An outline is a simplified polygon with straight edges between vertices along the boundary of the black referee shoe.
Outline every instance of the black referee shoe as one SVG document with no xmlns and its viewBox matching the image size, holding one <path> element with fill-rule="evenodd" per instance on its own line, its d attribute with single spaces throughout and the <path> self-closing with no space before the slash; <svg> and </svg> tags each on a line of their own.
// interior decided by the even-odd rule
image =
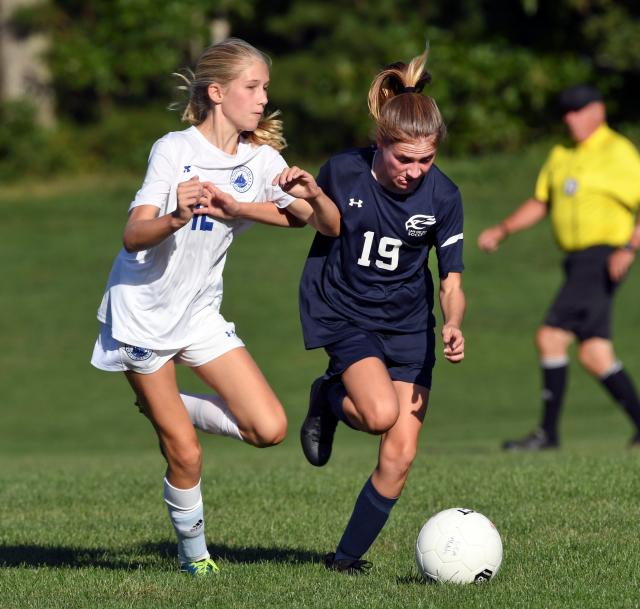
<svg viewBox="0 0 640 609">
<path fill-rule="evenodd" d="M 331 455 L 333 439 L 338 420 L 332 413 L 325 394 L 326 382 L 322 376 L 313 382 L 310 392 L 309 410 L 300 430 L 300 439 L 303 452 L 306 458 L 312 465 L 320 467 L 327 463 Z"/>
<path fill-rule="evenodd" d="M 367 575 L 369 570 L 373 567 L 372 563 L 369 561 L 358 559 L 335 559 L 335 553 L 331 552 L 326 555 L 324 560 L 326 568 L 332 570 L 351 575 Z"/>
<path fill-rule="evenodd" d="M 516 452 L 519 451 L 540 451 L 550 449 L 557 449 L 559 445 L 557 440 L 551 440 L 548 435 L 543 429 L 539 428 L 523 438 L 518 440 L 509 440 L 504 442 L 502 446 L 503 450 Z"/>
</svg>

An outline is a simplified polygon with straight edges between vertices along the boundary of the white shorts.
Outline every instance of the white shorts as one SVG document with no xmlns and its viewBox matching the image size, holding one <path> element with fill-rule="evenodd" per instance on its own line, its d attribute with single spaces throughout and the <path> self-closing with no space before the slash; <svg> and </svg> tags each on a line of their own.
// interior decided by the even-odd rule
<svg viewBox="0 0 640 609">
<path fill-rule="evenodd" d="M 100 332 L 95 344 L 90 364 L 101 370 L 119 372 L 130 371 L 143 374 L 149 374 L 157 371 L 168 361 L 172 359 L 177 363 L 192 367 L 197 367 L 222 355 L 233 349 L 244 346 L 243 341 L 236 335 L 234 324 L 226 321 L 222 315 L 216 314 L 207 320 L 207 324 L 202 324 L 202 333 L 197 341 L 183 348 L 171 350 L 153 350 L 138 346 L 128 345 L 114 339 L 111 334 L 111 327 L 101 322 Z"/>
</svg>

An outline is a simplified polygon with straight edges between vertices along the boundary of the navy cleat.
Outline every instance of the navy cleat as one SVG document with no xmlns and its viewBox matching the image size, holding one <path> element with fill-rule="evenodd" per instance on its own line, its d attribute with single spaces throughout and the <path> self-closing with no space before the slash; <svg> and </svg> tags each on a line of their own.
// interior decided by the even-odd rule
<svg viewBox="0 0 640 609">
<path fill-rule="evenodd" d="M 307 460 L 314 466 L 322 466 L 327 463 L 331 455 L 333 439 L 338 420 L 332 413 L 325 396 L 325 381 L 322 376 L 313 382 L 310 392 L 309 410 L 300 430 L 300 439 L 303 452 Z"/>
<path fill-rule="evenodd" d="M 336 560 L 335 553 L 331 552 L 326 555 L 324 561 L 327 569 L 332 570 L 351 575 L 367 575 L 373 564 L 369 561 L 358 559 L 340 559 Z"/>
<path fill-rule="evenodd" d="M 527 451 L 531 452 L 547 450 L 548 449 L 557 449 L 559 445 L 556 439 L 552 440 L 544 430 L 540 428 L 534 431 L 520 440 L 513 440 L 505 441 L 502 446 L 503 450 L 512 452 Z"/>
</svg>

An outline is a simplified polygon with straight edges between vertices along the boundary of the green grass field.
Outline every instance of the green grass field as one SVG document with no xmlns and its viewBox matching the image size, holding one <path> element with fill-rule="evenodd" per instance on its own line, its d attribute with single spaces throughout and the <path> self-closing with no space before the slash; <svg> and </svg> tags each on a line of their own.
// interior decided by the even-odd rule
<svg viewBox="0 0 640 609">
<path fill-rule="evenodd" d="M 545 225 L 511 239 L 497 256 L 481 255 L 474 245 L 478 232 L 528 195 L 546 150 L 537 147 L 518 156 L 442 162 L 441 166 L 462 187 L 466 211 L 467 358 L 459 367 L 439 360 L 420 450 L 405 492 L 368 557 L 376 565 L 368 578 L 351 578 L 326 571 L 321 565 L 322 554 L 333 549 L 350 514 L 354 498 L 376 462 L 377 439 L 339 428 L 332 461 L 320 470 L 306 464 L 297 443 L 298 428 L 306 408 L 308 385 L 324 369 L 324 354 L 303 350 L 297 315 L 297 282 L 313 232 L 255 227 L 233 246 L 226 271 L 224 314 L 233 321 L 285 405 L 290 419 L 289 437 L 278 447 L 261 451 L 227 439 L 202 437 L 205 461 L 203 479 L 209 547 L 223 569 L 220 577 L 197 582 L 175 572 L 173 533 L 162 500 L 163 465 L 151 427 L 137 412 L 124 377 L 94 371 L 88 363 L 97 328 L 96 310 L 138 179 L 107 177 L 6 188 L 0 192 L 2 281 L 0 304 L 2 414 L 0 428 L 0 608 L 191 608 L 336 607 L 621 608 L 639 607 L 640 452 L 627 449 L 632 428 L 601 388 L 573 364 L 562 431 L 562 451 L 539 455 L 509 455 L 498 450 L 502 440 L 529 431 L 538 422 L 539 382 L 532 335 L 560 279 L 559 254 Z M 461 505 L 483 512 L 495 522 L 503 537 L 504 560 L 497 578 L 487 586 L 424 585 L 418 578 L 414 562 L 414 539 L 425 520 L 438 510 Z M 640 322 L 640 278 L 635 267 L 618 296 L 615 322 L 617 353 L 640 384 L 640 365 L 636 345 Z M 187 370 L 179 371 L 184 388 L 201 388 Z"/>
</svg>

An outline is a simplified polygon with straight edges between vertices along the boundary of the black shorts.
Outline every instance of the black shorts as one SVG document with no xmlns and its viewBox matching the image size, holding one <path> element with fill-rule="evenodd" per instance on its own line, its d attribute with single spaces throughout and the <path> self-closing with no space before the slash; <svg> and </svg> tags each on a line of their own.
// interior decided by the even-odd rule
<svg viewBox="0 0 640 609">
<path fill-rule="evenodd" d="M 615 248 L 608 246 L 594 246 L 581 251 L 569 253 L 564 262 L 565 282 L 561 287 L 544 320 L 544 325 L 560 328 L 574 333 L 580 342 L 595 337 L 609 339 L 611 335 L 611 318 L 613 297 L 618 284 L 610 279 L 608 269 L 608 258 Z"/>
<path fill-rule="evenodd" d="M 435 364 L 435 338 L 433 330 L 412 334 L 385 334 L 354 328 L 338 341 L 324 346 L 330 360 L 326 374 L 327 378 L 341 374 L 351 365 L 367 357 L 377 357 L 384 363 L 392 380 L 402 381 L 416 384 L 431 389 L 432 371 Z"/>
</svg>

